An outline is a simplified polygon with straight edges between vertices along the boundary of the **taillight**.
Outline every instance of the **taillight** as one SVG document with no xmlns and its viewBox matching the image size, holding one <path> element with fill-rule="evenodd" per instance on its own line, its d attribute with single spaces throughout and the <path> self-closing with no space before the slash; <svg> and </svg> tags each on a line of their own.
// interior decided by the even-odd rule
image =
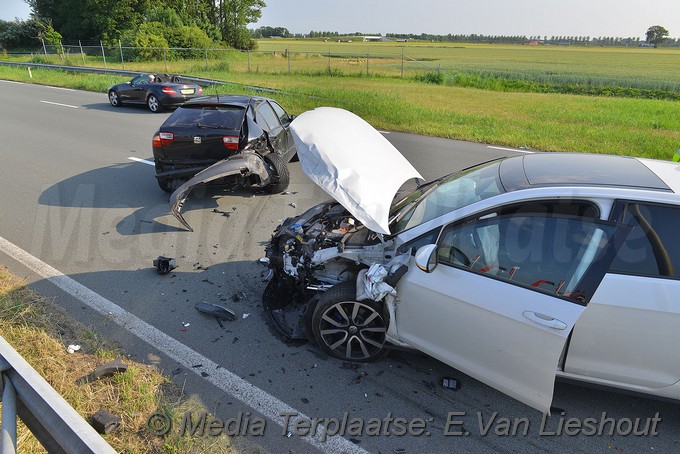
<svg viewBox="0 0 680 454">
<path fill-rule="evenodd" d="M 172 143 L 174 139 L 174 133 L 162 132 L 157 134 L 153 138 L 152 142 L 152 146 L 156 147 L 160 147 L 164 145 L 168 145 Z"/>
<path fill-rule="evenodd" d="M 230 150 L 238 150 L 239 141 L 239 137 L 237 136 L 223 136 L 223 142 L 226 148 Z"/>
<path fill-rule="evenodd" d="M 173 88 L 169 87 L 162 87 L 162 92 L 168 95 L 170 95 L 174 96 L 177 94 Z"/>
<path fill-rule="evenodd" d="M 197 93 L 199 94 L 203 94 L 203 92 L 202 87 L 198 86 L 198 90 Z"/>
</svg>

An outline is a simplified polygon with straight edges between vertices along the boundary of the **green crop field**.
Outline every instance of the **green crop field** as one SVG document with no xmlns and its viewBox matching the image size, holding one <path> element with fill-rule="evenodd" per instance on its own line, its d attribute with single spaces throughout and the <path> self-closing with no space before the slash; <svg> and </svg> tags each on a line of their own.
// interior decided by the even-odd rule
<svg viewBox="0 0 680 454">
<path fill-rule="evenodd" d="M 369 59 L 369 67 L 376 72 L 386 71 L 393 73 L 401 69 L 401 55 L 403 50 L 407 71 L 423 70 L 494 75 L 515 79 L 600 84 L 656 89 L 680 90 L 680 77 L 677 72 L 680 65 L 680 49 L 644 48 L 506 45 L 380 42 L 376 43 L 355 42 L 349 43 L 280 39 L 278 40 L 258 40 L 258 50 L 282 54 L 286 49 L 294 55 L 291 67 L 298 68 L 297 61 L 303 59 L 298 54 L 307 54 L 304 58 L 309 59 L 316 53 L 321 62 L 330 53 L 337 61 L 335 67 L 342 67 L 342 58 Z M 356 70 L 365 69 L 365 65 L 356 64 Z"/>
</svg>

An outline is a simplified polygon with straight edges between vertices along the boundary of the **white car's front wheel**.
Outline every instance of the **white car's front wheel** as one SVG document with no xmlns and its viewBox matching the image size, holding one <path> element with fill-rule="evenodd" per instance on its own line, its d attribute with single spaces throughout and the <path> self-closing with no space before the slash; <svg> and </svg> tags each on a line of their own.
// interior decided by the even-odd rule
<svg viewBox="0 0 680 454">
<path fill-rule="evenodd" d="M 312 329 L 315 339 L 321 348 L 332 356 L 348 361 L 361 362 L 368 362 L 377 360 L 387 352 L 385 348 L 387 327 L 387 318 L 382 304 L 374 301 L 355 301 L 356 293 L 356 286 L 353 280 L 334 286 L 321 296 L 316 306 L 312 319 Z"/>
</svg>

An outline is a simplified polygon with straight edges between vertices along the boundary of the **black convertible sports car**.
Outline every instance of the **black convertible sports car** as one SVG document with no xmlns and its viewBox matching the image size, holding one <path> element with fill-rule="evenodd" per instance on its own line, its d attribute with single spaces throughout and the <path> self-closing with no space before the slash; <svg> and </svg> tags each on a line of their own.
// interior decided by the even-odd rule
<svg viewBox="0 0 680 454">
<path fill-rule="evenodd" d="M 290 132 L 290 125 L 294 118 L 272 99 L 262 97 L 225 95 L 195 99 L 180 106 L 161 126 L 153 137 L 152 144 L 158 183 L 161 189 L 168 192 L 175 190 L 172 196 L 173 211 L 184 225 L 188 227 L 179 214 L 183 203 L 191 189 L 196 184 L 211 182 L 234 187 L 243 186 L 262 188 L 269 192 L 275 193 L 284 191 L 289 183 L 289 171 L 287 163 L 296 156 L 296 147 Z"/>
<path fill-rule="evenodd" d="M 175 107 L 193 98 L 204 95 L 200 85 L 183 83 L 179 76 L 166 74 L 149 74 L 135 77 L 129 82 L 112 86 L 108 90 L 108 97 L 112 107 L 119 107 L 124 104 L 145 104 L 153 112 L 160 112 L 167 107 Z"/>
</svg>

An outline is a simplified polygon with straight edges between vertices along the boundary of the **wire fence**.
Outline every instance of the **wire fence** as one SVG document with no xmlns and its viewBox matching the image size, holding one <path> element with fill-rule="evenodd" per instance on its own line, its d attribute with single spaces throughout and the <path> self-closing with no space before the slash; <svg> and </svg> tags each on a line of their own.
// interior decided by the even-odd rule
<svg viewBox="0 0 680 454">
<path fill-rule="evenodd" d="M 157 71 L 172 72 L 179 70 L 206 71 L 204 72 L 229 70 L 239 72 L 252 72 L 268 74 L 302 74 L 317 75 L 330 74 L 375 75 L 403 77 L 426 73 L 441 73 L 441 65 L 435 66 L 408 55 L 402 49 L 401 53 L 339 52 L 330 49 L 326 52 L 300 52 L 287 49 L 259 51 L 255 50 L 246 51 L 224 48 L 141 47 L 125 46 L 119 41 L 118 46 L 113 46 L 90 42 L 85 43 L 49 45 L 42 41 L 40 49 L 29 52 L 31 61 L 39 63 L 65 64 L 71 66 L 91 66 L 116 69 L 136 69 L 142 67 Z"/>
</svg>

